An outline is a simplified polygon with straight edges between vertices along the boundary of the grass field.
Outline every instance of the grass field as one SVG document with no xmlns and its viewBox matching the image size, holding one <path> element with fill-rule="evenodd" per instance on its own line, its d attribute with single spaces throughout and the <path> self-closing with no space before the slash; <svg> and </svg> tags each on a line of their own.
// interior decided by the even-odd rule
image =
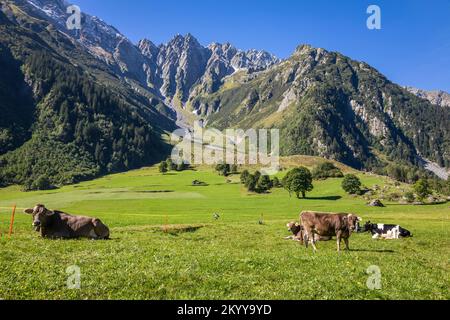
<svg viewBox="0 0 450 320">
<path fill-rule="evenodd" d="M 314 190 L 307 199 L 290 198 L 286 191 L 278 188 L 265 195 L 248 194 L 238 182 L 239 176 L 232 176 L 231 183 L 208 168 L 162 175 L 154 168 L 144 168 L 46 192 L 21 192 L 18 186 L 0 190 L 0 230 L 3 234 L 0 240 L 0 299 L 449 299 L 450 219 L 450 204 L 418 206 L 405 206 L 387 203 L 385 208 L 368 208 L 362 199 L 346 196 L 340 188 L 341 179 L 314 182 Z M 387 223 L 398 223 L 413 232 L 414 238 L 387 241 L 371 239 L 370 234 L 354 234 L 350 240 L 351 252 L 337 254 L 335 241 L 319 243 L 317 254 L 295 242 L 282 239 L 288 235 L 285 225 L 289 221 L 297 219 L 300 211 L 304 209 L 355 212 L 365 220 Z M 112 230 L 112 241 L 75 240 L 43 240 L 31 228 L 31 217 L 18 212 L 16 216 L 15 231 L 11 239 L 5 238 L 11 210 L 7 209 L 15 202 L 19 208 L 30 207 L 43 202 L 47 207 L 72 213 L 100 217 Z M 381 290 L 370 290 L 366 284 L 369 275 L 365 272 L 370 265 L 377 265 L 381 271 Z M 66 267 L 78 265 L 81 271 L 81 289 L 68 289 Z M 385 183 L 384 178 L 361 174 L 362 182 L 368 186 Z M 207 182 L 208 186 L 191 186 L 195 179 Z M 217 211 L 221 218 L 216 221 L 212 217 Z M 258 224 L 262 214 L 265 224 Z"/>
</svg>

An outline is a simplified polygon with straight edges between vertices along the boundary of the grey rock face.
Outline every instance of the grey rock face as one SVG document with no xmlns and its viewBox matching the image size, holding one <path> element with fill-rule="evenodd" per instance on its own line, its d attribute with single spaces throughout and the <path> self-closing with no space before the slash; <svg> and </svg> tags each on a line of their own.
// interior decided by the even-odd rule
<svg viewBox="0 0 450 320">
<path fill-rule="evenodd" d="M 194 85 L 204 74 L 208 60 L 209 54 L 208 50 L 200 45 L 194 37 L 189 34 L 185 37 L 178 35 L 167 44 L 160 46 L 160 48 L 157 60 L 157 64 L 160 69 L 160 75 L 162 82 L 161 93 L 166 97 L 174 98 L 177 94 L 179 100 L 184 101 L 188 98 L 190 90 Z"/>
<path fill-rule="evenodd" d="M 184 36 L 178 35 L 166 44 L 156 47 L 147 40 L 140 40 L 139 47 L 140 51 L 156 68 L 153 75 L 147 75 L 160 84 L 160 91 L 163 96 L 169 99 L 175 98 L 182 103 L 187 101 L 198 94 L 215 92 L 220 86 L 224 78 L 242 69 L 250 71 L 265 69 L 279 62 L 277 58 L 267 52 L 252 50 L 246 52 L 238 50 L 229 43 L 223 44 L 213 43 L 206 47 L 202 46 L 191 34 Z"/>
<path fill-rule="evenodd" d="M 405 87 L 405 89 L 421 98 L 425 99 L 429 101 L 433 104 L 438 105 L 444 107 L 450 107 L 450 94 L 446 92 L 440 90 L 432 91 L 426 91 L 424 90 L 411 87 Z"/>
</svg>

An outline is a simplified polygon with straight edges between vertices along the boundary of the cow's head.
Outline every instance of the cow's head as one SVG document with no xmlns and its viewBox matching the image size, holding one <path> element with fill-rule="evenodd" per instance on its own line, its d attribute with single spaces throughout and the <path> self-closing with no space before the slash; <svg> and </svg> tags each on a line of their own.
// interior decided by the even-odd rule
<svg viewBox="0 0 450 320">
<path fill-rule="evenodd" d="M 364 229 L 360 231 L 362 232 L 371 232 L 374 228 L 374 224 L 371 223 L 371 221 L 367 221 L 364 225 L 363 228 Z"/>
<path fill-rule="evenodd" d="M 410 231 L 400 227 L 399 229 L 399 233 L 400 237 L 411 237 L 412 235 Z"/>
<path fill-rule="evenodd" d="M 286 225 L 288 229 L 288 231 L 292 232 L 294 235 L 298 234 L 301 230 L 302 226 L 297 222 L 291 222 Z"/>
<path fill-rule="evenodd" d="M 47 209 L 44 205 L 40 204 L 38 204 L 33 208 L 25 209 L 24 212 L 33 216 L 33 220 L 32 225 L 35 229 L 35 231 L 40 231 L 41 227 L 44 227 L 48 225 L 50 217 L 54 214 L 54 212 Z"/>
<path fill-rule="evenodd" d="M 345 218 L 348 227 L 350 231 L 354 231 L 357 230 L 358 223 L 362 221 L 362 219 L 354 214 L 348 214 Z"/>
</svg>

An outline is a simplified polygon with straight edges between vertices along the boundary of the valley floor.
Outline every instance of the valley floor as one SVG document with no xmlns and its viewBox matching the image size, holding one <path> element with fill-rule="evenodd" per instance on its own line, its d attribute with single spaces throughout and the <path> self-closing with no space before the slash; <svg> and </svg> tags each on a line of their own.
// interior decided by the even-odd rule
<svg viewBox="0 0 450 320">
<path fill-rule="evenodd" d="M 0 291 L 0 299 L 449 299 L 450 215 L 449 204 L 418 206 L 405 206 L 387 203 L 385 208 L 367 207 L 362 199 L 345 195 L 340 187 L 341 179 L 314 182 L 314 190 L 307 199 L 290 198 L 287 192 L 281 189 L 274 189 L 271 194 L 258 195 L 248 194 L 240 184 L 238 176 L 232 176 L 231 183 L 208 168 L 162 175 L 154 168 L 145 168 L 51 191 L 23 193 L 16 186 L 0 190 Z M 413 232 L 414 237 L 395 241 L 372 240 L 369 234 L 353 234 L 350 240 L 351 252 L 337 254 L 335 241 L 320 243 L 316 254 L 295 242 L 282 239 L 289 234 L 285 226 L 287 222 L 298 219 L 299 212 L 304 209 L 355 212 L 366 221 L 400 224 Z M 31 218 L 19 211 L 16 216 L 15 232 L 10 240 L 5 235 L 9 224 L 10 208 L 15 202 L 19 208 L 31 207 L 38 203 L 71 213 L 98 217 L 111 227 L 112 239 L 108 241 L 74 240 L 56 241 L 40 239 L 31 227 Z M 67 267 L 77 265 L 81 272 L 81 289 L 67 289 Z M 379 266 L 381 273 L 381 290 L 370 290 L 366 284 L 371 279 L 366 270 L 371 266 Z M 362 182 L 368 186 L 384 184 L 382 178 L 361 174 Z M 209 186 L 192 186 L 192 180 L 203 180 Z M 217 221 L 213 217 L 214 212 L 221 216 Z M 264 225 L 257 223 L 263 217 Z"/>
</svg>

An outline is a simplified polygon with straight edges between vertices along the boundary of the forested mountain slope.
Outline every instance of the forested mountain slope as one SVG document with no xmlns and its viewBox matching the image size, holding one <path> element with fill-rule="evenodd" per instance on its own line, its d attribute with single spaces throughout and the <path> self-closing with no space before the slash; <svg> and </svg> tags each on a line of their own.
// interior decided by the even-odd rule
<svg viewBox="0 0 450 320">
<path fill-rule="evenodd" d="M 1 8 L 22 20 L 20 26 L 0 11 L 0 66 L 4 66 L 0 78 L 1 111 L 0 134 L 0 154 L 11 151 L 0 157 L 0 184 L 20 183 L 28 185 L 41 176 L 49 178 L 51 184 L 64 184 L 91 177 L 103 173 L 125 170 L 155 162 L 168 152 L 167 147 L 161 140 L 161 130 L 174 128 L 172 115 L 158 99 L 147 92 L 140 94 L 116 76 L 106 64 L 94 58 L 68 37 L 46 22 L 29 17 L 13 4 Z"/>
</svg>

